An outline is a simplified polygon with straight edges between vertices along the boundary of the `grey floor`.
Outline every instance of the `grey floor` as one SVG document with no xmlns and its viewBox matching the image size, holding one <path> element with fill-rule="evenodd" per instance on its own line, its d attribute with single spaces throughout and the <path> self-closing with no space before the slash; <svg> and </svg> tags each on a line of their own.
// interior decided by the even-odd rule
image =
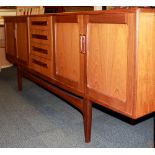
<svg viewBox="0 0 155 155">
<path fill-rule="evenodd" d="M 90 144 L 85 144 L 84 140 L 83 123 L 83 119 L 81 113 L 64 101 L 45 90 L 28 80 L 24 79 L 23 84 L 23 92 L 18 92 L 17 88 L 16 75 L 16 71 L 15 66 L 7 69 L 3 69 L 0 73 L 0 148 L 9 147 L 27 147 L 25 148 L 32 147 L 41 148 L 51 147 L 49 148 L 58 147 L 79 147 L 108 148 L 133 148 L 142 147 L 149 148 L 153 147 L 153 118 L 148 119 L 138 124 L 133 126 L 117 118 L 105 113 L 99 109 L 93 108 L 92 140 Z"/>
</svg>

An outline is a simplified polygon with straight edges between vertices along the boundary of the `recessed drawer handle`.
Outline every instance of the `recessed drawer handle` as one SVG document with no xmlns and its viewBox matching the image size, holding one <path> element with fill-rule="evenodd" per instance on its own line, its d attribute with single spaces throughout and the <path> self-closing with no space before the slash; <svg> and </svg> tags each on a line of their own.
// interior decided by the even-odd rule
<svg viewBox="0 0 155 155">
<path fill-rule="evenodd" d="M 35 59 L 32 59 L 32 61 L 33 63 L 43 67 L 46 68 L 48 68 L 47 64 L 39 61 Z"/>
<path fill-rule="evenodd" d="M 32 34 L 32 38 L 40 39 L 45 40 L 49 39 L 48 38 L 47 36 L 43 35 L 36 34 Z"/>
<path fill-rule="evenodd" d="M 43 39 L 43 40 L 47 40 L 47 36 L 43 35 L 36 34 L 32 34 L 32 38 Z"/>
<path fill-rule="evenodd" d="M 32 50 L 43 54 L 48 54 L 48 50 L 36 47 L 32 46 Z"/>
<path fill-rule="evenodd" d="M 36 25 L 43 26 L 47 26 L 48 24 L 48 22 L 46 21 L 31 21 L 31 25 Z"/>
</svg>

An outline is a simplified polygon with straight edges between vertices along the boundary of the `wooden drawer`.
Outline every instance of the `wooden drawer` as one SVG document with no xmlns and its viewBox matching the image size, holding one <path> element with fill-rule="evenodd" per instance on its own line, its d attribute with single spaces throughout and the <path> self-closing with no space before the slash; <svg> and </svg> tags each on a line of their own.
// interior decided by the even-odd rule
<svg viewBox="0 0 155 155">
<path fill-rule="evenodd" d="M 47 36 L 47 40 L 48 38 L 48 36 L 49 34 L 47 30 L 43 30 L 31 29 L 30 32 L 32 34 L 36 34 L 42 36 L 42 37 Z"/>
<path fill-rule="evenodd" d="M 30 17 L 29 20 L 29 27 L 30 45 L 30 54 L 51 60 L 53 43 L 53 37 L 52 29 L 53 31 L 52 24 L 52 17 Z"/>
<path fill-rule="evenodd" d="M 49 31 L 41 30 L 30 30 L 30 34 L 31 42 L 35 42 L 41 44 L 47 44 L 45 45 L 50 44 L 51 40 L 51 36 Z"/>
<path fill-rule="evenodd" d="M 51 18 L 53 17 L 30 17 L 29 20 L 30 29 L 41 30 L 46 30 L 50 29 L 51 25 Z"/>
<path fill-rule="evenodd" d="M 43 44 L 39 44 L 35 42 L 32 42 L 31 45 L 30 49 L 31 48 L 30 50 L 32 55 L 34 55 L 42 57 L 50 60 L 52 55 L 51 49 L 50 46 Z"/>
<path fill-rule="evenodd" d="M 38 71 L 37 72 L 42 74 L 43 75 L 50 77 L 52 76 L 52 68 L 51 61 L 47 60 L 47 59 L 36 56 L 31 54 L 30 57 L 30 68 L 34 70 L 34 71 Z"/>
</svg>

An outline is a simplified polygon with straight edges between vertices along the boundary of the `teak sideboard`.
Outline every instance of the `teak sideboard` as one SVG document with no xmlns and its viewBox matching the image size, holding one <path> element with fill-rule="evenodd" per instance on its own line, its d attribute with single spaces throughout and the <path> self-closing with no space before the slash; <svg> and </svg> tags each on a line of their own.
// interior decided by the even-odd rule
<svg viewBox="0 0 155 155">
<path fill-rule="evenodd" d="M 133 8 L 128 9 L 118 9 L 103 11 L 95 11 L 72 13 L 60 13 L 40 15 L 5 17 L 6 54 L 7 59 L 12 63 L 17 65 L 18 89 L 22 91 L 22 76 L 31 80 L 68 101 L 76 107 L 82 112 L 84 120 L 85 141 L 90 143 L 91 135 L 92 111 L 92 103 L 98 104 L 112 110 L 124 115 L 134 120 L 154 112 L 155 110 L 155 9 Z"/>
</svg>

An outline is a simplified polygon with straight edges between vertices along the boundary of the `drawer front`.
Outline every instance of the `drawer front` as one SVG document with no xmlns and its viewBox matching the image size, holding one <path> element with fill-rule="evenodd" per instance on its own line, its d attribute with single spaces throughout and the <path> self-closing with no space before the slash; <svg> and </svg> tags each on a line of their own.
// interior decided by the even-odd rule
<svg viewBox="0 0 155 155">
<path fill-rule="evenodd" d="M 42 74 L 43 75 L 50 77 L 52 76 L 52 68 L 51 61 L 48 60 L 37 56 L 31 55 L 30 56 L 30 68 L 34 70 L 34 71 L 38 71 L 37 72 Z"/>
<path fill-rule="evenodd" d="M 34 55 L 38 56 L 51 60 L 52 56 L 51 48 L 47 45 L 45 44 L 41 44 L 33 42 L 32 41 L 31 45 L 30 49 L 31 47 L 30 51 L 31 49 L 31 54 Z"/>
<path fill-rule="evenodd" d="M 51 24 L 51 17 L 30 17 L 30 18 L 29 22 L 30 26 L 31 29 L 35 29 L 36 31 L 36 29 L 41 30 L 48 30 L 50 28 Z"/>
<path fill-rule="evenodd" d="M 44 30 L 30 29 L 32 30 L 30 30 L 31 32 L 31 37 L 33 37 L 33 35 L 39 35 L 40 37 L 40 39 L 47 39 L 48 41 L 49 32 L 45 30 Z M 37 38 L 37 37 L 36 36 L 36 38 Z"/>
<path fill-rule="evenodd" d="M 45 45 L 50 44 L 51 38 L 50 40 L 51 37 L 48 31 L 44 31 L 38 30 L 32 31 L 31 29 L 30 34 L 31 42 L 33 42 L 41 44 L 47 44 Z"/>
<path fill-rule="evenodd" d="M 52 59 L 51 55 L 52 56 L 53 39 L 52 30 L 53 30 L 52 25 L 52 17 L 30 17 L 29 20 L 29 27 L 30 45 L 30 54 L 37 56 L 39 56 L 43 58 L 50 59 L 50 60 Z"/>
<path fill-rule="evenodd" d="M 36 29 L 38 28 L 34 29 L 36 28 L 30 26 L 30 34 L 31 42 L 34 42 L 40 44 L 44 44 L 48 45 L 46 44 L 50 45 L 51 41 L 51 32 L 52 30 L 47 27 L 46 31 L 45 29 Z"/>
</svg>

